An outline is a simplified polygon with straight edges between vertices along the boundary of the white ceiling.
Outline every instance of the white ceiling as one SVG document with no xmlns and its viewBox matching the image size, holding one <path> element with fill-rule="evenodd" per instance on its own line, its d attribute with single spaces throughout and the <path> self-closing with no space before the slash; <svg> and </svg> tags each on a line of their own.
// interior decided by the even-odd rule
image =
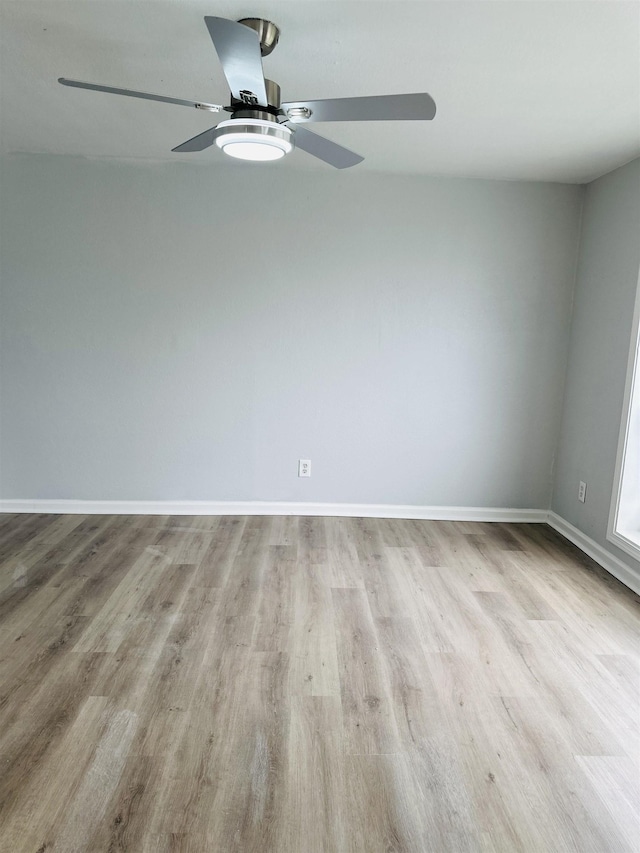
<svg viewBox="0 0 640 853">
<path fill-rule="evenodd" d="M 433 122 L 316 124 L 312 129 L 366 156 L 356 169 L 415 174 L 574 182 L 586 182 L 640 155 L 640 3 L 617 0 L 539 0 L 406 2 L 254 0 L 245 2 L 129 0 L 0 0 L 0 150 L 4 152 L 39 152 L 154 161 L 220 163 L 224 155 L 215 148 L 196 154 L 172 155 L 171 148 L 218 122 L 220 117 L 187 108 L 62 87 L 55 81 L 60 76 L 196 100 L 226 102 L 227 88 L 203 20 L 205 13 L 236 19 L 250 16 L 270 18 L 282 29 L 280 44 L 264 62 L 265 74 L 281 85 L 284 100 L 429 91 L 439 110 Z M 274 168 L 325 170 L 331 168 L 298 150 Z"/>
</svg>

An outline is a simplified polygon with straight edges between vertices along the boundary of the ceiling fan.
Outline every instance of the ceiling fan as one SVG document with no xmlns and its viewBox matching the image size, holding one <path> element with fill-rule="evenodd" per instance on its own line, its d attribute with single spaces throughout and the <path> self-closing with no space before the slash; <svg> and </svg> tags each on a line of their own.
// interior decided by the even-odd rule
<svg viewBox="0 0 640 853">
<path fill-rule="evenodd" d="M 243 160 L 266 161 L 280 159 L 297 147 L 339 169 L 356 165 L 365 158 L 307 129 L 304 124 L 326 121 L 373 121 L 432 120 L 437 108 L 429 94 L 423 93 L 298 101 L 281 103 L 279 85 L 263 76 L 262 57 L 270 54 L 278 43 L 280 31 L 272 22 L 257 18 L 245 18 L 237 21 L 207 16 L 204 20 L 217 53 L 231 92 L 231 100 L 228 106 L 192 101 L 61 78 L 57 81 L 66 86 L 74 87 L 181 105 L 212 112 L 228 111 L 232 116 L 176 147 L 173 152 L 193 152 L 203 150 L 215 144 L 226 154 Z"/>
</svg>

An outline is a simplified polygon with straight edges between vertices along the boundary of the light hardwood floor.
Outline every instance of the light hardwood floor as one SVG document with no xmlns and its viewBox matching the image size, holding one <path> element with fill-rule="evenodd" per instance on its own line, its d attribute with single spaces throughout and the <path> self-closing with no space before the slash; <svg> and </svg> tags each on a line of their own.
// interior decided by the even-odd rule
<svg viewBox="0 0 640 853">
<path fill-rule="evenodd" d="M 14 853 L 94 851 L 316 853 L 531 851 L 638 851 L 639 780 L 639 599 L 545 526 L 330 518 L 4 516 L 0 525 L 0 849 Z"/>
</svg>

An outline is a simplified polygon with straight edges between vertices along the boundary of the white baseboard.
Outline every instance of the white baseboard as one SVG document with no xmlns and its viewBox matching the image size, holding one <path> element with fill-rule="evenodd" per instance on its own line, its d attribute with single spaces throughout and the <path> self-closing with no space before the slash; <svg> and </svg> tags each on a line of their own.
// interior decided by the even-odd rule
<svg viewBox="0 0 640 853">
<path fill-rule="evenodd" d="M 160 501 L 93 501 L 71 500 L 0 500 L 0 513 L 108 514 L 183 515 L 293 515 L 306 516 L 396 518 L 431 520 L 544 523 L 547 519 L 547 511 L 539 509 L 528 509 L 405 505 L 274 502 Z"/>
<path fill-rule="evenodd" d="M 555 513 L 550 511 L 548 515 L 547 523 L 555 530 L 575 545 L 603 568 L 640 596 L 640 577 L 637 572 L 570 523 Z"/>
</svg>

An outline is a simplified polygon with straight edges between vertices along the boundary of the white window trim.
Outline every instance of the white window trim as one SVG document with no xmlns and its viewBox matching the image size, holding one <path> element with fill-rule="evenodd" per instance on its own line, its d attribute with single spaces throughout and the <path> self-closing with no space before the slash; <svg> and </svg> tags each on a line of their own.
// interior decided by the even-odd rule
<svg viewBox="0 0 640 853">
<path fill-rule="evenodd" d="M 633 393 L 637 373 L 640 369 L 640 274 L 639 272 L 627 368 L 627 372 L 623 403 L 621 423 L 607 533 L 607 539 L 623 551 L 640 561 L 640 520 L 637 531 L 619 529 L 618 523 L 623 477 L 627 448 Z M 640 406 L 640 399 L 635 403 Z"/>
</svg>

